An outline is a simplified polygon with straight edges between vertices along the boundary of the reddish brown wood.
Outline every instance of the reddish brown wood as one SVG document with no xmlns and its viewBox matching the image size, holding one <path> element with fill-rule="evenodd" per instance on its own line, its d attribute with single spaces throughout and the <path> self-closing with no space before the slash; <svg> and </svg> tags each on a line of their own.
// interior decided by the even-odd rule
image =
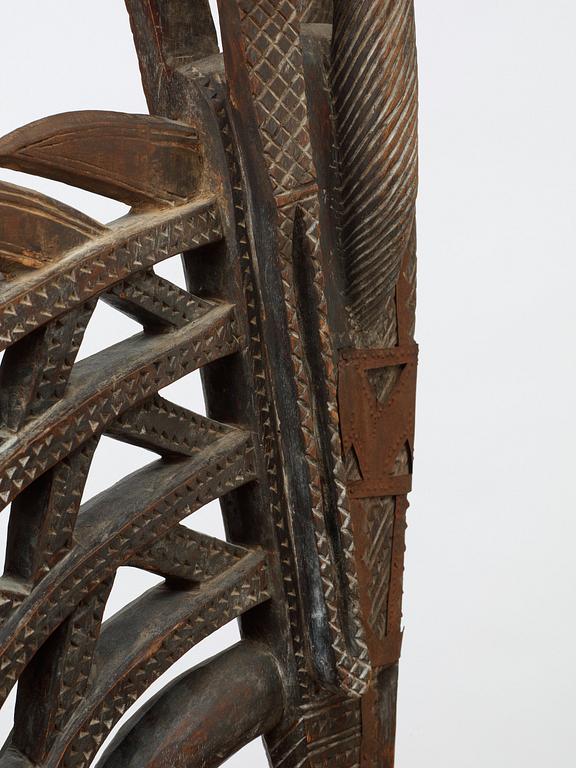
<svg viewBox="0 0 576 768">
<path fill-rule="evenodd" d="M 283 768 L 392 768 L 394 758 L 396 694 L 402 637 L 402 589 L 406 519 L 412 478 L 417 350 L 414 340 L 416 253 L 414 213 L 417 175 L 415 38 L 412 0 L 219 0 L 223 53 L 219 53 L 208 0 L 126 0 L 151 116 L 98 112 L 71 113 L 41 120 L 0 139 L 0 165 L 76 185 L 130 204 L 131 212 L 106 226 L 31 190 L 0 184 L 0 434 L 0 501 L 11 508 L 5 574 L 0 580 L 0 694 L 3 700 L 19 682 L 14 731 L 0 756 L 0 768 L 83 768 L 89 766 L 113 726 L 149 685 L 193 645 L 231 619 L 241 619 L 243 643 L 173 683 L 127 722 L 99 765 L 214 767 L 252 738 L 264 735 L 271 765 Z M 102 434 L 153 451 L 160 458 L 85 503 L 80 501 L 94 451 Z M 98 300 L 142 324 L 142 332 L 79 363 L 75 357 Z M 103 611 L 116 570 L 125 564 L 160 575 L 165 580 L 103 624 Z M 199 367 L 202 371 L 208 418 L 166 401 L 158 391 Z M 200 506 L 218 497 L 222 504 L 228 541 L 213 540 L 179 524 Z M 154 265 L 182 252 L 187 291 L 155 275 Z"/>
</svg>

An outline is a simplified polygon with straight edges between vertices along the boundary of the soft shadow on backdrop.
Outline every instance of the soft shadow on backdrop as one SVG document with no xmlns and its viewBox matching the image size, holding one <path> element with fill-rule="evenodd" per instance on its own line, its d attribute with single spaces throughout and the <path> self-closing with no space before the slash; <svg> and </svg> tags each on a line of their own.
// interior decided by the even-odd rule
<svg viewBox="0 0 576 768">
<path fill-rule="evenodd" d="M 420 273 L 418 339 L 421 345 L 415 486 L 411 501 L 405 592 L 405 636 L 399 701 L 398 768 L 490 768 L 566 766 L 573 757 L 572 718 L 576 708 L 576 674 L 572 660 L 575 516 L 575 496 L 570 450 L 576 422 L 570 403 L 576 374 L 569 329 L 575 327 L 574 127 L 576 115 L 572 97 L 576 58 L 573 36 L 576 12 L 571 0 L 489 0 L 469 4 L 456 0 L 417 0 L 421 95 L 421 183 L 418 212 Z M 4 34 L 0 57 L 0 135 L 41 116 L 68 110 L 90 108 L 146 112 L 126 13 L 122 0 L 76 1 L 4 0 L 0 14 Z M 149 453 L 105 439 L 97 452 L 85 496 L 89 496 L 149 460 Z M 123 215 L 124 206 L 59 184 L 0 171 L 0 178 L 40 189 L 104 221 Z M 81 352 L 84 357 L 134 332 L 136 325 L 101 306 L 90 326 Z M 107 615 L 145 590 L 153 580 L 129 569 L 120 570 Z M 239 636 L 231 624 L 186 655 L 173 674 L 219 651 Z M 191 376 L 167 390 L 173 400 L 202 411 L 199 377 Z M 227 762 L 228 768 L 267 766 L 262 746 L 256 742 Z M 219 508 L 212 505 L 194 516 L 194 527 L 222 536 Z M 182 283 L 180 266 L 174 259 L 158 268 L 171 280 Z M 11 700 L 0 713 L 0 733 L 5 737 L 11 728 Z M 6 512 L 0 518 L 5 541 Z"/>
</svg>

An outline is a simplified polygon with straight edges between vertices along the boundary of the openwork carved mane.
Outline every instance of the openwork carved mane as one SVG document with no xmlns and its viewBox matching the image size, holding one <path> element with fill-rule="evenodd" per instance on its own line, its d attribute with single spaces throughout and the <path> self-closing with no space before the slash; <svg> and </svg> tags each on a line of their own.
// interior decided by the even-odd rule
<svg viewBox="0 0 576 768">
<path fill-rule="evenodd" d="M 87 768 L 113 727 L 150 684 L 196 643 L 232 619 L 241 618 L 242 642 L 170 684 L 123 727 L 97 763 L 102 768 L 217 767 L 248 741 L 263 735 L 274 768 L 389 768 L 393 765 L 407 497 L 411 487 L 417 354 L 414 338 L 416 253 L 414 214 L 417 172 L 415 39 L 412 0 L 218 0 L 224 53 L 219 52 L 208 0 L 126 0 L 151 116 L 98 112 L 69 113 L 41 120 L 0 139 L 0 166 L 65 182 L 129 204 L 130 214 L 106 226 L 32 190 L 0 183 L 0 434 L 0 500 L 11 507 L 5 571 L 0 584 L 0 690 L 4 699 L 18 681 L 14 730 L 0 757 L 0 768 Z M 150 449 L 158 459 L 85 503 L 80 502 L 94 452 L 102 435 Z M 76 363 L 85 329 L 99 300 L 141 323 L 142 333 Z M 161 583 L 103 623 L 102 616 L 116 571 L 127 564 L 165 577 Z M 209 419 L 164 400 L 159 390 L 201 367 Z M 219 498 L 229 541 L 211 539 L 180 524 L 201 505 Z M 156 263 L 182 253 L 188 291 L 156 275 Z"/>
</svg>

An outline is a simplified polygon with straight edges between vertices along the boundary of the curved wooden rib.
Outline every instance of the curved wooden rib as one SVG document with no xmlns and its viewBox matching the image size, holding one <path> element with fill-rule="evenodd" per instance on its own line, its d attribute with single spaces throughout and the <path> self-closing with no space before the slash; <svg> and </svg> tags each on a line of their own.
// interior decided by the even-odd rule
<svg viewBox="0 0 576 768">
<path fill-rule="evenodd" d="M 15 498 L 11 507 L 6 551 L 5 574 L 28 588 L 34 588 L 53 566 L 67 554 L 74 544 L 73 533 L 87 478 L 99 438 L 95 437 L 85 443 L 40 477 Z M 3 616 L 10 613 L 7 605 L 7 610 L 2 612 Z"/>
<path fill-rule="evenodd" d="M 221 240 L 222 234 L 217 204 L 212 197 L 204 197 L 173 210 L 140 215 L 131 215 L 123 219 L 105 235 L 63 255 L 59 262 L 32 272 L 0 288 L 0 351 L 50 320 L 61 315 L 102 292 L 133 273 L 150 267 L 172 256 Z"/>
<path fill-rule="evenodd" d="M 111 577 L 84 599 L 38 651 L 19 679 L 11 743 L 37 765 L 41 765 L 63 723 L 68 717 L 71 709 L 75 711 L 85 695 L 89 677 L 88 672 L 92 663 L 103 615 L 113 582 Z"/>
<path fill-rule="evenodd" d="M 248 610 L 269 599 L 266 559 L 262 552 L 253 552 L 197 589 L 173 590 L 163 585 L 153 588 L 104 624 L 95 654 L 93 686 L 88 690 L 81 710 L 70 719 L 44 764 L 45 768 L 56 768 L 64 761 L 74 768 L 85 768 L 115 723 L 157 677 L 172 665 L 180 656 L 211 633 Z"/>
<path fill-rule="evenodd" d="M 202 181 L 203 160 L 196 128 L 158 117 L 101 111 L 82 111 L 60 114 L 31 123 L 0 139 L 0 166 L 50 178 L 101 194 L 134 206 L 183 203 L 197 193 Z"/>
<path fill-rule="evenodd" d="M 76 544 L 27 597 L 22 596 L 20 603 L 7 618 L 0 630 L 0 657 L 2 661 L 1 701 L 5 697 L 38 648 L 83 600 L 115 574 L 116 569 L 130 561 L 137 552 L 146 550 L 182 520 L 203 505 L 255 479 L 250 435 L 237 429 L 233 434 L 219 438 L 214 444 L 193 458 L 167 462 L 158 461 L 131 475 L 89 501 L 81 508 L 74 533 Z"/>
<path fill-rule="evenodd" d="M 7 349 L 0 364 L 0 428 L 16 431 L 29 419 L 40 414 L 64 396 L 71 371 L 79 351 L 84 334 L 96 304 L 94 299 L 77 307 L 66 315 L 50 321 Z"/>
<path fill-rule="evenodd" d="M 107 230 L 102 225 L 70 207 L 32 190 L 0 181 L 0 271 L 9 276 L 30 269 L 37 269 L 61 257 L 62 253 L 103 234 Z"/>
<path fill-rule="evenodd" d="M 75 366 L 70 377 L 68 391 L 65 397 L 39 417 L 23 426 L 17 435 L 7 437 L 0 449 L 0 502 L 7 504 L 37 477 L 96 434 L 100 433 L 124 411 L 154 395 L 157 391 L 201 366 L 238 350 L 241 345 L 233 329 L 234 311 L 229 304 L 216 306 L 198 320 L 170 334 L 162 334 L 151 337 L 141 334 L 82 361 Z"/>
<path fill-rule="evenodd" d="M 99 768 L 153 768 L 159 765 L 177 765 L 179 760 L 189 768 L 214 768 L 251 740 L 269 731 L 277 725 L 283 714 L 283 686 L 277 665 L 267 649 L 245 641 L 181 676 L 141 709 L 118 734 L 98 764 Z"/>
</svg>

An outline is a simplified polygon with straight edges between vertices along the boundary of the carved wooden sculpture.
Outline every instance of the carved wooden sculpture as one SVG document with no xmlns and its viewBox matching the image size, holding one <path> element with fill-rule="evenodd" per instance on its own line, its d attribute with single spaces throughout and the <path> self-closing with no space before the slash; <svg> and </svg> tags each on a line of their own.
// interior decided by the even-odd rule
<svg viewBox="0 0 576 768">
<path fill-rule="evenodd" d="M 407 495 L 411 487 L 417 349 L 413 341 L 415 304 L 416 68 L 412 0 L 219 0 L 224 55 L 219 53 L 208 0 L 127 0 L 151 117 L 101 112 L 70 113 L 42 120 L 0 139 L 0 165 L 66 182 L 130 204 L 129 216 L 105 226 L 30 189 L 0 185 L 0 343 L 5 351 L 0 370 L 0 499 L 11 508 L 5 573 L 1 581 L 0 678 L 3 698 L 19 681 L 14 730 L 0 757 L 0 768 L 87 767 L 117 721 L 159 675 L 194 644 L 230 620 L 241 616 L 241 644 L 172 683 L 128 721 L 98 762 L 102 768 L 218 765 L 251 739 L 264 734 L 272 767 L 388 767 L 393 766 L 397 667 L 400 655 L 402 580 Z M 80 500 L 94 450 L 102 434 L 151 449 L 159 459 L 82 505 Z M 76 355 L 96 301 L 104 301 L 142 323 L 142 333 L 76 364 Z M 127 564 L 159 574 L 166 580 L 102 624 L 102 614 L 116 569 Z M 209 420 L 164 400 L 158 390 L 201 366 Z M 214 540 L 183 527 L 179 522 L 207 501 L 220 497 L 230 541 Z M 182 252 L 188 292 L 155 275 L 154 264 Z"/>
</svg>

